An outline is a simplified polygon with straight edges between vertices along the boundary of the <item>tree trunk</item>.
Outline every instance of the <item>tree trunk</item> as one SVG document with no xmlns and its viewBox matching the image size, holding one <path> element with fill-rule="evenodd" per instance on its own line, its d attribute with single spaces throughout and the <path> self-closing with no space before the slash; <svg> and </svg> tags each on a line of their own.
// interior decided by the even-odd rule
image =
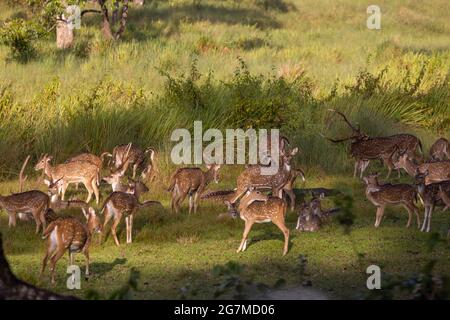
<svg viewBox="0 0 450 320">
<path fill-rule="evenodd" d="M 72 46 L 74 40 L 74 36 L 73 29 L 71 28 L 69 23 L 62 19 L 58 20 L 57 19 L 56 28 L 56 40 L 57 48 L 62 49 L 66 49 Z"/>
</svg>

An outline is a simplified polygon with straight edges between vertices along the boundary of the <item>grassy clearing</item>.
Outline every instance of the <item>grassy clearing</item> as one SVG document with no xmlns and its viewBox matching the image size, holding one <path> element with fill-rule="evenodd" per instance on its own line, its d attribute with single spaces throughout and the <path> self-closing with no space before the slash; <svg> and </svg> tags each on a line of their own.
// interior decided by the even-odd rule
<svg viewBox="0 0 450 320">
<path fill-rule="evenodd" d="M 134 243 L 116 248 L 110 235 L 104 245 L 95 244 L 91 253 L 93 275 L 87 282 L 83 281 L 81 291 L 75 293 L 82 297 L 92 289 L 104 296 L 126 283 L 131 268 L 136 268 L 141 274 L 136 298 L 156 299 L 181 297 L 181 287 L 188 287 L 199 292 L 193 298 L 210 298 L 221 278 L 214 275 L 212 270 L 215 265 L 222 265 L 231 260 L 244 265 L 245 277 L 251 277 L 268 285 L 273 285 L 280 278 L 285 279 L 288 286 L 299 284 L 298 255 L 307 255 L 307 279 L 311 280 L 314 288 L 322 289 L 333 298 L 357 298 L 367 294 L 365 268 L 371 264 L 378 264 L 384 272 L 393 275 L 415 274 L 420 271 L 428 259 L 438 259 L 436 272 L 446 274 L 450 262 L 446 245 L 440 245 L 430 254 L 426 249 L 427 235 L 413 228 L 405 229 L 407 216 L 402 208 L 388 208 L 386 217 L 379 229 L 373 227 L 375 208 L 363 198 L 364 191 L 360 181 L 340 176 L 313 177 L 305 186 L 339 187 L 343 190 L 354 190 L 356 223 L 349 237 L 336 221 L 316 234 L 300 234 L 292 231 L 290 253 L 282 258 L 282 235 L 275 226 L 267 224 L 254 226 L 250 236 L 251 242 L 246 252 L 242 254 L 235 254 L 243 229 L 243 223 L 239 220 L 218 220 L 217 215 L 224 211 L 224 206 L 212 203 L 203 203 L 199 214 L 190 216 L 185 211 L 176 217 L 170 214 L 167 194 L 155 185 L 148 199 L 163 199 L 164 210 L 151 210 L 139 212 L 136 222 Z M 39 270 L 44 251 L 43 241 L 35 235 L 33 223 L 20 222 L 16 229 L 8 230 L 6 217 L 3 213 L 0 219 L 0 230 L 4 235 L 6 251 L 16 273 L 28 281 L 50 288 L 49 277 L 39 280 Z M 437 211 L 433 218 L 433 231 L 445 232 L 449 226 L 448 213 Z M 69 293 L 65 287 L 65 268 L 69 260 L 65 256 L 58 265 L 59 281 L 56 290 L 63 293 Z M 296 215 L 291 212 L 288 216 L 288 227 L 293 231 L 296 221 Z M 16 182 L 8 185 L 3 184 L 2 188 L 15 190 Z M 123 223 L 120 236 L 121 242 L 125 240 Z M 81 254 L 77 259 L 77 263 L 84 264 Z M 324 205 L 329 207 L 333 205 L 330 198 Z M 68 214 L 82 216 L 77 211 Z M 358 257 L 358 253 L 364 254 L 361 261 Z"/>
<path fill-rule="evenodd" d="M 264 1 L 282 6 L 265 9 L 257 4 L 262 1 L 155 1 L 130 12 L 130 20 L 122 42 L 113 44 L 103 41 L 98 26 L 100 19 L 94 16 L 86 18 L 71 50 L 56 50 L 53 39 L 40 40 L 36 45 L 36 57 L 26 63 L 11 59 L 8 47 L 0 47 L 0 194 L 17 191 L 17 176 L 22 160 L 30 153 L 34 163 L 42 152 L 51 153 L 59 163 L 79 151 L 99 153 L 130 141 L 143 146 L 154 146 L 159 150 L 162 180 L 153 186 L 148 198 L 162 200 L 166 209 L 170 205 L 163 185 L 174 168 L 168 156 L 170 133 L 177 127 L 191 128 L 194 120 L 202 120 L 204 128 L 278 128 L 303 150 L 295 164 L 305 169 L 308 178 L 307 187 L 334 187 L 353 194 L 357 220 L 350 237 L 335 223 L 315 234 L 292 234 L 292 247 L 287 257 L 281 257 L 281 233 L 272 225 L 257 225 L 251 233 L 253 241 L 245 254 L 235 254 L 243 226 L 241 221 L 217 221 L 217 215 L 225 210 L 219 205 L 204 203 L 200 215 L 188 217 L 185 213 L 172 217 L 168 211 L 142 211 L 137 219 L 134 245 L 116 248 L 109 237 L 106 243 L 92 249 L 93 276 L 78 294 L 83 297 L 90 288 L 106 294 L 125 283 L 132 266 L 141 272 L 139 298 L 177 298 L 181 287 L 199 288 L 198 298 L 210 297 L 219 280 L 211 271 L 213 266 L 234 260 L 245 265 L 245 274 L 270 284 L 283 277 L 291 285 L 298 283 L 298 254 L 308 255 L 308 271 L 314 287 L 328 291 L 334 297 L 353 298 L 365 293 L 365 267 L 372 263 L 381 265 L 386 272 L 399 275 L 417 273 L 429 258 L 438 258 L 437 271 L 448 275 L 449 258 L 448 249 L 440 246 L 431 254 L 425 250 L 427 236 L 413 229 L 405 230 L 406 214 L 399 208 L 389 209 L 380 229 L 373 229 L 374 207 L 364 199 L 362 183 L 349 177 L 352 165 L 348 160 L 346 146 L 327 143 L 318 133 L 344 137 L 349 129 L 326 110 L 331 107 L 344 111 L 370 135 L 383 135 L 405 132 L 417 134 L 427 149 L 439 135 L 449 138 L 450 122 L 450 23 L 447 0 L 438 0 L 425 6 L 415 1 L 378 1 L 383 13 L 381 31 L 370 31 L 365 27 L 367 3 L 345 0 L 332 2 L 314 0 Z M 14 271 L 21 277 L 38 284 L 39 267 L 44 248 L 31 223 L 20 223 L 15 230 L 7 230 L 7 216 L 0 212 L 0 227 Z M 231 167 L 221 171 L 222 182 L 213 189 L 233 189 L 240 167 Z M 7 6 L 3 1 L 0 5 L 0 22 L 24 14 L 20 8 Z M 448 213 L 437 212 L 433 218 L 433 230 L 446 231 L 449 226 Z M 57 271 L 60 279 L 57 291 L 64 292 L 65 261 L 61 260 Z M 30 167 L 28 188 L 43 188 L 32 180 L 35 174 Z M 291 230 L 295 224 L 295 214 L 290 213 L 288 220 Z M 356 252 L 364 253 L 363 268 Z M 46 278 L 40 285 L 49 287 Z"/>
</svg>

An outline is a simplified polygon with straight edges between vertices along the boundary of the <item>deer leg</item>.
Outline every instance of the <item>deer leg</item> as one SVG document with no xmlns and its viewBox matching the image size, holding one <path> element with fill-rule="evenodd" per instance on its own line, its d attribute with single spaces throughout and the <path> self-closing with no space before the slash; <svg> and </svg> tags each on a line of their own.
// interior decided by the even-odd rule
<svg viewBox="0 0 450 320">
<path fill-rule="evenodd" d="M 196 192 L 194 195 L 194 214 L 198 212 L 197 211 L 199 200 L 199 192 Z"/>
<path fill-rule="evenodd" d="M 63 247 L 59 247 L 58 245 L 58 248 L 56 252 L 52 257 L 50 262 L 51 278 L 51 283 L 54 284 L 55 284 L 55 269 L 57 261 L 63 256 L 64 252 L 65 251 Z"/>
<path fill-rule="evenodd" d="M 285 192 L 289 201 L 291 210 L 294 211 L 295 207 L 295 194 L 292 189 L 283 189 Z"/>
<path fill-rule="evenodd" d="M 376 218 L 375 227 L 378 228 L 381 222 L 382 217 L 384 213 L 384 207 L 380 206 L 381 207 L 377 207 Z"/>
<path fill-rule="evenodd" d="M 181 204 L 185 199 L 187 195 L 187 193 L 183 192 L 184 193 L 180 193 L 176 202 L 176 213 L 178 213 L 180 209 L 181 205 Z"/>
<path fill-rule="evenodd" d="M 67 191 L 68 184 L 65 182 L 64 181 L 61 187 L 61 200 L 64 201 L 65 195 L 66 189 Z"/>
<path fill-rule="evenodd" d="M 273 223 L 283 232 L 284 238 L 283 256 L 287 254 L 289 245 L 289 229 L 285 226 L 285 222 L 282 220 L 272 220 Z"/>
<path fill-rule="evenodd" d="M 408 203 L 404 203 L 403 205 L 406 210 L 407 210 L 408 214 L 408 220 L 406 226 L 406 228 L 409 228 L 412 220 L 412 215 L 414 211 L 413 207 L 412 209 L 411 207 Z"/>
<path fill-rule="evenodd" d="M 32 213 L 32 215 L 35 221 L 36 225 L 35 233 L 38 234 L 40 229 L 41 223 L 41 216 L 40 211 L 42 210 L 33 210 Z M 45 221 L 45 216 L 44 218 L 44 223 Z M 44 228 L 43 231 L 45 230 Z"/>
<path fill-rule="evenodd" d="M 70 265 L 74 265 L 74 253 L 69 250 L 69 261 Z"/>
<path fill-rule="evenodd" d="M 137 168 L 139 164 L 138 165 L 137 163 L 133 165 L 133 171 L 132 178 L 135 179 Z"/>
<path fill-rule="evenodd" d="M 360 163 L 360 176 L 361 180 L 363 178 L 363 174 L 366 169 L 368 166 L 370 162 L 370 161 L 365 160 L 361 160 Z"/>
<path fill-rule="evenodd" d="M 127 216 L 125 217 L 126 231 L 126 242 L 128 245 L 129 241 L 129 216 Z"/>
<path fill-rule="evenodd" d="M 90 274 L 89 266 L 90 262 L 89 251 L 87 248 L 84 251 L 84 253 L 86 262 L 86 266 L 85 275 L 87 278 Z"/>
<path fill-rule="evenodd" d="M 132 243 L 132 238 L 133 224 L 134 216 L 132 213 L 129 217 L 129 223 L 130 233 L 129 231 L 130 235 L 130 243 Z"/>
<path fill-rule="evenodd" d="M 116 215 L 112 226 L 111 228 L 111 232 L 113 235 L 115 243 L 118 246 L 120 246 L 119 240 L 118 240 L 116 232 L 117 227 L 120 222 L 121 218 L 121 213 L 120 215 Z"/>
<path fill-rule="evenodd" d="M 79 188 L 79 183 L 77 183 L 79 182 L 75 183 L 75 189 L 78 190 Z"/>
<path fill-rule="evenodd" d="M 254 223 L 253 221 L 248 221 L 248 219 L 245 223 L 245 229 L 244 227 L 243 237 L 241 241 L 240 245 L 236 252 L 238 253 L 242 251 L 243 251 L 244 244 L 246 241 L 249 233 Z"/>
<path fill-rule="evenodd" d="M 359 160 L 355 160 L 354 170 L 353 177 L 356 177 L 358 168 L 359 168 Z"/>
<path fill-rule="evenodd" d="M 16 213 L 14 212 L 9 212 L 8 210 L 9 215 L 9 219 L 8 226 L 11 227 L 15 227 L 16 225 Z"/>
<path fill-rule="evenodd" d="M 427 205 L 425 205 L 424 218 L 422 226 L 420 230 L 422 232 L 424 232 L 427 224 L 428 218 L 429 206 Z"/>
<path fill-rule="evenodd" d="M 48 243 L 46 253 L 44 257 L 42 262 L 41 277 L 44 275 L 42 274 L 44 274 L 48 259 L 53 255 L 57 247 L 55 243 L 53 243 L 49 238 Z"/>
<path fill-rule="evenodd" d="M 426 232 L 430 232 L 431 226 L 431 222 L 432 214 L 434 210 L 434 205 L 433 203 L 430 207 L 428 217 L 428 222 Z"/>
<path fill-rule="evenodd" d="M 236 191 L 235 190 L 235 195 L 230 201 L 231 203 L 235 203 L 246 191 L 246 188 L 242 189 L 238 187 Z"/>
<path fill-rule="evenodd" d="M 96 179 L 93 179 L 91 183 L 94 194 L 95 195 L 96 203 L 97 205 L 99 202 L 99 190 L 98 188 Z"/>
<path fill-rule="evenodd" d="M 190 193 L 189 196 L 189 213 L 190 215 L 193 207 L 193 197 Z"/>
<path fill-rule="evenodd" d="M 107 205 L 106 204 L 105 211 L 105 219 L 103 224 L 103 228 L 101 229 L 106 230 L 106 227 L 108 223 L 113 216 L 114 215 L 112 211 L 111 213 L 110 210 L 109 210 Z M 106 235 L 106 232 L 105 233 Z"/>
<path fill-rule="evenodd" d="M 86 200 L 86 203 L 89 203 L 92 197 L 93 191 L 92 185 L 91 181 L 87 181 L 89 182 L 84 183 L 86 188 L 88 192 L 88 196 Z"/>
</svg>

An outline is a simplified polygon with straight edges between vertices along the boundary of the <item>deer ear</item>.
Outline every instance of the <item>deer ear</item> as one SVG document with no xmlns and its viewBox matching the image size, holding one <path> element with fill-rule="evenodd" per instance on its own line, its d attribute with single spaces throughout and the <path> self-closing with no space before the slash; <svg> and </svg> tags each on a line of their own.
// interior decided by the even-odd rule
<svg viewBox="0 0 450 320">
<path fill-rule="evenodd" d="M 293 156 L 297 154 L 299 150 L 299 149 L 300 148 L 296 147 L 291 151 L 291 155 Z"/>
<path fill-rule="evenodd" d="M 48 188 L 51 184 L 51 183 L 48 179 L 44 179 L 44 182 L 47 186 Z"/>
<path fill-rule="evenodd" d="M 96 213 L 94 208 L 90 207 L 89 206 L 88 212 L 89 210 L 89 215 L 96 216 Z"/>
</svg>

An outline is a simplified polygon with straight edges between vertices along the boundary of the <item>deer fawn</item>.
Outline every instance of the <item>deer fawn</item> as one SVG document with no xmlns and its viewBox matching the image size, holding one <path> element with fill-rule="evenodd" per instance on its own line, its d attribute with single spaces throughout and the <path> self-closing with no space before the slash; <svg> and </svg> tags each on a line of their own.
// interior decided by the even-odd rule
<svg viewBox="0 0 450 320">
<path fill-rule="evenodd" d="M 113 150 L 112 156 L 113 160 L 114 167 L 117 169 L 121 167 L 125 162 L 125 161 L 129 161 L 129 164 L 132 165 L 132 172 L 133 170 L 132 178 L 135 179 L 137 173 L 137 169 L 145 167 L 145 162 L 146 156 L 149 152 L 151 153 L 150 158 L 153 159 L 154 155 L 154 151 L 152 148 L 148 148 L 144 151 L 136 145 L 130 144 L 125 144 L 116 146 Z M 148 167 L 144 169 L 144 178 L 148 173 L 151 168 Z"/>
<path fill-rule="evenodd" d="M 366 185 L 366 198 L 370 201 L 377 207 L 375 227 L 379 227 L 385 211 L 385 207 L 389 205 L 403 205 L 408 212 L 409 216 L 406 227 L 410 226 L 412 219 L 412 213 L 416 214 L 418 228 L 420 225 L 420 220 L 418 212 L 418 209 L 415 204 L 416 196 L 417 194 L 414 186 L 406 184 L 379 184 L 378 179 L 378 174 L 372 174 L 363 178 Z"/>
<path fill-rule="evenodd" d="M 292 159 L 298 152 L 298 148 L 294 148 L 291 152 L 285 152 L 284 150 L 280 150 L 279 167 L 277 173 L 270 175 L 265 175 L 261 174 L 261 165 L 255 165 L 249 166 L 237 177 L 237 188 L 234 196 L 230 201 L 234 203 L 250 188 L 264 189 L 267 188 L 271 189 L 274 196 L 282 197 L 282 189 L 292 178 L 291 174 L 292 170 L 291 163 Z"/>
<path fill-rule="evenodd" d="M 89 276 L 89 249 L 92 237 L 96 232 L 100 233 L 102 229 L 100 221 L 96 214 L 94 209 L 90 207 L 87 212 L 83 208 L 83 212 L 87 220 L 86 226 L 78 220 L 74 218 L 60 218 L 50 224 L 45 230 L 43 235 L 43 239 L 48 238 L 46 252 L 42 263 L 41 276 L 44 274 L 48 259 L 50 259 L 51 280 L 54 285 L 55 282 L 55 267 L 57 262 L 64 254 L 66 250 L 68 251 L 70 260 L 70 265 L 74 265 L 74 253 L 82 252 L 85 256 L 86 260 L 86 276 Z"/>
<path fill-rule="evenodd" d="M 346 138 L 338 139 L 333 139 L 325 137 L 328 140 L 335 143 L 351 140 L 350 155 L 355 159 L 354 174 L 354 178 L 359 170 L 361 179 L 364 172 L 369 164 L 370 160 L 380 159 L 389 170 L 386 179 L 390 176 L 391 172 L 395 167 L 392 160 L 392 155 L 395 153 L 396 149 L 404 151 L 411 158 L 415 160 L 417 147 L 422 154 L 422 144 L 418 138 L 410 134 L 398 134 L 386 137 L 370 137 L 361 131 L 359 125 L 356 127 L 348 120 L 344 114 L 333 109 L 329 110 L 335 112 L 342 117 L 344 121 L 352 130 L 352 135 Z"/>
<path fill-rule="evenodd" d="M 442 161 L 447 159 L 450 160 L 450 144 L 448 140 L 444 138 L 438 138 L 431 147 L 429 152 L 431 160 L 436 161 Z"/>
<path fill-rule="evenodd" d="M 318 231 L 321 227 L 331 215 L 339 211 L 338 208 L 327 210 L 323 210 L 321 205 L 321 201 L 324 197 L 324 194 L 322 193 L 319 198 L 314 197 L 309 203 L 305 201 L 301 206 L 298 214 L 298 218 L 297 222 L 296 229 L 300 231 L 306 231 L 313 232 Z"/>
<path fill-rule="evenodd" d="M 425 210 L 424 215 L 424 219 L 421 231 L 429 232 L 431 228 L 431 219 L 435 206 L 440 204 L 439 201 L 441 201 L 447 205 L 446 201 L 447 199 L 446 195 L 450 192 L 450 181 L 446 181 L 437 183 L 426 184 L 426 179 L 429 174 L 427 170 L 423 173 L 418 172 L 415 176 L 415 184 L 417 188 L 418 193 L 423 202 L 424 208 Z"/>
<path fill-rule="evenodd" d="M 277 197 L 263 195 L 258 191 L 252 188 L 246 192 L 245 195 L 242 197 L 238 206 L 231 202 L 227 201 L 224 203 L 228 206 L 230 214 L 233 215 L 238 212 L 241 219 L 245 221 L 245 226 L 241 243 L 236 252 L 246 251 L 248 235 L 254 223 L 260 223 L 271 222 L 277 226 L 284 234 L 284 239 L 283 256 L 288 252 L 289 238 L 289 230 L 285 224 L 285 218 L 287 207 L 285 200 Z"/>
<path fill-rule="evenodd" d="M 67 188 L 70 183 L 75 183 L 82 182 L 88 191 L 88 196 L 85 202 L 89 203 L 92 197 L 92 193 L 95 193 L 96 203 L 99 201 L 99 191 L 97 186 L 98 176 L 98 167 L 90 162 L 82 161 L 78 161 L 60 164 L 53 166 L 50 163 L 52 156 L 44 155 L 40 161 L 36 164 L 35 169 L 36 171 L 43 170 L 45 174 L 49 177 L 51 182 L 61 179 L 61 185 L 60 190 L 61 196 L 61 200 L 64 200 L 65 193 Z"/>
<path fill-rule="evenodd" d="M 125 216 L 127 239 L 127 243 L 132 243 L 132 232 L 134 215 L 139 209 L 151 206 L 156 204 L 161 205 L 161 203 L 157 201 L 146 201 L 143 203 L 139 203 L 139 196 L 142 191 L 141 185 L 131 184 L 127 192 L 122 192 L 118 191 L 111 193 L 109 197 L 106 199 L 101 211 L 105 213 L 105 219 L 103 225 L 103 229 L 105 229 L 109 221 L 113 218 L 113 223 L 111 227 L 111 232 L 114 238 L 115 243 L 118 247 L 120 245 L 116 231 L 117 227 L 121 220 L 122 216 Z"/>
<path fill-rule="evenodd" d="M 394 161 L 394 165 L 398 168 L 404 169 L 409 175 L 413 177 L 417 174 L 422 174 L 428 172 L 425 179 L 425 184 L 435 183 L 443 181 L 450 180 L 450 161 L 446 161 L 430 162 L 417 165 L 409 159 L 407 154 L 400 154 L 397 160 Z"/>
<path fill-rule="evenodd" d="M 46 226 L 45 213 L 49 205 L 50 200 L 48 195 L 40 191 L 36 190 L 32 190 L 30 191 L 14 194 L 7 196 L 0 196 L 0 208 L 6 211 L 9 215 L 9 226 L 16 226 L 16 214 L 22 213 L 23 214 L 27 213 L 31 213 L 35 221 L 36 225 L 36 233 L 38 233 L 42 224 L 44 230 Z"/>
<path fill-rule="evenodd" d="M 172 213 L 178 213 L 181 203 L 183 202 L 187 195 L 189 195 L 189 215 L 192 211 L 196 214 L 197 210 L 199 197 L 204 191 L 208 184 L 214 180 L 217 184 L 219 180 L 218 170 L 220 169 L 221 165 L 213 164 L 211 165 L 206 165 L 208 170 L 206 172 L 197 167 L 187 168 L 180 168 L 172 175 L 168 189 L 168 191 L 172 193 L 171 205 Z"/>
</svg>

